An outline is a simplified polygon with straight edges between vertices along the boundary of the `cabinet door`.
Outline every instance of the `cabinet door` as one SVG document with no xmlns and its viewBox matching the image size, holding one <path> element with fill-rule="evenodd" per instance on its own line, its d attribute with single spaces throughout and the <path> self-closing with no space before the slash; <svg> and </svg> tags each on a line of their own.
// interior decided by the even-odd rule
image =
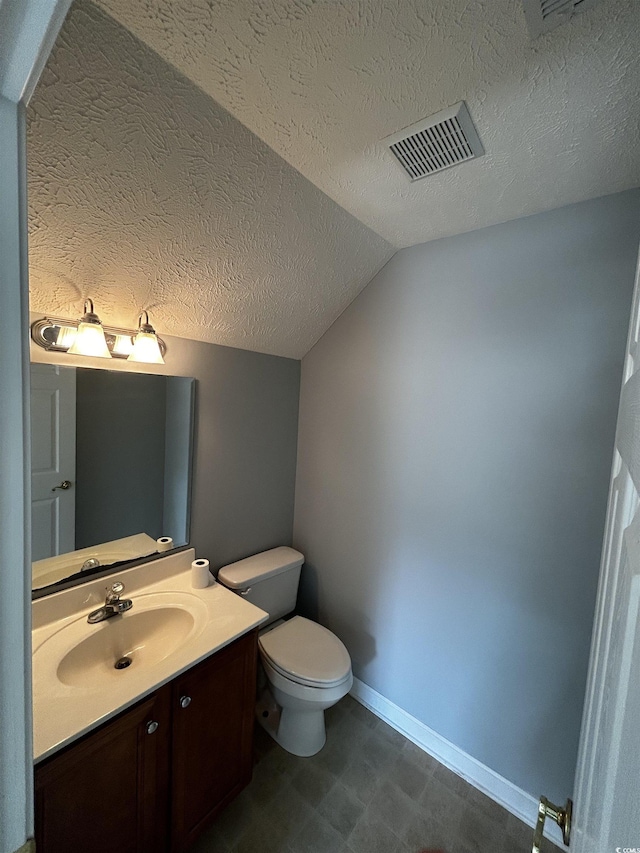
<svg viewBox="0 0 640 853">
<path fill-rule="evenodd" d="M 208 822 L 248 784 L 251 778 L 256 675 L 257 633 L 251 632 L 178 678 L 173 684 L 172 811 L 174 852 L 187 850 Z"/>
<path fill-rule="evenodd" d="M 98 730 L 35 768 L 36 841 L 38 853 L 126 853 L 159 853 L 167 849 L 169 806 L 168 800 L 170 713 L 171 690 L 166 686 Z"/>
</svg>

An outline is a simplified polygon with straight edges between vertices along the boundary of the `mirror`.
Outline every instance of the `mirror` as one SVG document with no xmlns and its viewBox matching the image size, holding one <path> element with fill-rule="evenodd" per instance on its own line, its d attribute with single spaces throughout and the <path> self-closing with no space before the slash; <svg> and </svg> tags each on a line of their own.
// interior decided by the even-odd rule
<svg viewBox="0 0 640 853">
<path fill-rule="evenodd" d="M 32 490 L 32 588 L 40 591 L 62 581 L 79 580 L 109 567 L 188 544 L 189 534 L 193 420 L 195 379 L 44 364 L 31 364 Z"/>
</svg>

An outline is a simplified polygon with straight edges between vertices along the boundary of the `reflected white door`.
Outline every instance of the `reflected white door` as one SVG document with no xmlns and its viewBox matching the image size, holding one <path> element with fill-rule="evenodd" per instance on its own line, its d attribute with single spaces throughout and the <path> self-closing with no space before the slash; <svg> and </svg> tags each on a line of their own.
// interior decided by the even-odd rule
<svg viewBox="0 0 640 853">
<path fill-rule="evenodd" d="M 619 850 L 640 848 L 640 479 L 640 283 L 637 275 L 625 369 L 619 412 L 599 589 L 576 777 L 574 820 L 570 847 L 578 853 L 614 853 Z"/>
<path fill-rule="evenodd" d="M 55 365 L 31 364 L 32 487 L 32 557 L 34 561 L 75 550 L 75 515 L 76 369 Z"/>
</svg>

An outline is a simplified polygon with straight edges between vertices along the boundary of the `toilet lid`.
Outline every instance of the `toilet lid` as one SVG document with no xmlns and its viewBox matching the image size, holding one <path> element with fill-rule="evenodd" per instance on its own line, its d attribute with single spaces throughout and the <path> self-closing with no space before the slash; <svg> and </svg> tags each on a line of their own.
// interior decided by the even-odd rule
<svg viewBox="0 0 640 853">
<path fill-rule="evenodd" d="M 351 672 L 351 662 L 349 654 L 342 642 L 331 631 L 318 624 L 300 616 L 296 616 L 258 638 L 262 652 L 273 666 L 286 677 L 303 684 L 315 685 L 329 687 L 344 680 Z"/>
</svg>

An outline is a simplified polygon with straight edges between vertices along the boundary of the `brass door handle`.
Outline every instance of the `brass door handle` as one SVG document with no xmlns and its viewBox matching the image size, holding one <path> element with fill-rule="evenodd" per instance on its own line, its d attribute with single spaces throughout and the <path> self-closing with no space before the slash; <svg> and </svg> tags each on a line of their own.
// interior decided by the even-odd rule
<svg viewBox="0 0 640 853">
<path fill-rule="evenodd" d="M 72 482 L 68 480 L 64 480 L 57 486 L 52 488 L 52 491 L 59 490 L 57 489 L 63 490 L 67 490 L 72 487 Z"/>
<path fill-rule="evenodd" d="M 538 817 L 533 840 L 532 853 L 540 853 L 540 849 L 542 842 L 544 825 L 546 817 L 551 818 L 561 827 L 564 845 L 568 845 L 570 841 L 572 814 L 572 800 L 568 798 L 564 808 L 559 807 L 550 802 L 546 797 L 541 796 L 538 809 Z"/>
</svg>

